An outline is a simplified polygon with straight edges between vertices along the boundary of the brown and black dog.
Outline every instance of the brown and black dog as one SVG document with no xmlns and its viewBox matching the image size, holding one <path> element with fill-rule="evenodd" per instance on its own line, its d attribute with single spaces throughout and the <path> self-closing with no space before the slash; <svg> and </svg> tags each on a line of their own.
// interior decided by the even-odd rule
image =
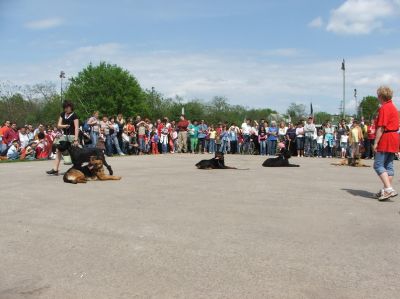
<svg viewBox="0 0 400 299">
<path fill-rule="evenodd" d="M 370 167 L 369 165 L 363 164 L 361 159 L 358 157 L 356 158 L 349 158 L 340 160 L 340 162 L 336 163 L 331 163 L 331 165 L 340 166 L 344 166 L 361 167 Z"/>
<path fill-rule="evenodd" d="M 238 168 L 226 166 L 224 162 L 224 154 L 220 152 L 216 152 L 214 158 L 207 160 L 202 160 L 195 165 L 198 169 L 207 169 L 205 170 L 214 169 L 236 169 Z"/>
<path fill-rule="evenodd" d="M 85 183 L 89 180 L 119 180 L 122 178 L 118 176 L 108 175 L 104 174 L 103 161 L 94 156 L 91 156 L 89 162 L 87 165 L 78 169 L 73 167 L 71 168 L 65 173 L 63 178 L 64 182 L 69 183 L 75 184 L 80 183 Z"/>
</svg>

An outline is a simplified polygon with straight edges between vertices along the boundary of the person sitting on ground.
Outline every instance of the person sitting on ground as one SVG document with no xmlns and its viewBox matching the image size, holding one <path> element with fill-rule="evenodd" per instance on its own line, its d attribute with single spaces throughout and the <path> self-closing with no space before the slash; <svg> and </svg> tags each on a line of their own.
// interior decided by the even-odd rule
<svg viewBox="0 0 400 299">
<path fill-rule="evenodd" d="M 14 140 L 11 142 L 11 146 L 9 148 L 7 152 L 7 159 L 10 160 L 18 160 L 21 152 L 21 149 L 18 140 Z"/>
</svg>

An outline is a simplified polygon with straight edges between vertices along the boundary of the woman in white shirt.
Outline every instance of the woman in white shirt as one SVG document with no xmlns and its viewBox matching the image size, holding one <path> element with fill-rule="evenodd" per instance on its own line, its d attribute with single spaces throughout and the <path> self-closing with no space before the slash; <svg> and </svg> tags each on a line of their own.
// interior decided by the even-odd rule
<svg viewBox="0 0 400 299">
<path fill-rule="evenodd" d="M 304 157 L 304 130 L 303 123 L 301 122 L 299 122 L 296 129 L 296 141 L 297 151 L 298 157 Z"/>
</svg>

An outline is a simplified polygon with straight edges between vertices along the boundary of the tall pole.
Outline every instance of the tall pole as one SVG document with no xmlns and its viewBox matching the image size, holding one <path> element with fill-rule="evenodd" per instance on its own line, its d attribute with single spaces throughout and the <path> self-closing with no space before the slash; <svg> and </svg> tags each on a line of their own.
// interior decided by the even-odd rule
<svg viewBox="0 0 400 299">
<path fill-rule="evenodd" d="M 343 110 L 342 115 L 343 113 L 343 119 L 345 119 L 346 113 L 345 115 L 346 106 L 345 89 L 345 61 L 343 58 L 342 67 L 343 68 L 341 68 L 343 72 Z"/>
<path fill-rule="evenodd" d="M 63 71 L 61 71 L 59 76 L 60 78 L 60 89 L 61 105 L 63 102 L 63 80 L 65 77 L 65 72 Z"/>
<path fill-rule="evenodd" d="M 357 98 L 357 89 L 354 89 L 355 106 L 356 108 L 356 118 L 358 118 L 359 114 L 359 110 Z"/>
</svg>

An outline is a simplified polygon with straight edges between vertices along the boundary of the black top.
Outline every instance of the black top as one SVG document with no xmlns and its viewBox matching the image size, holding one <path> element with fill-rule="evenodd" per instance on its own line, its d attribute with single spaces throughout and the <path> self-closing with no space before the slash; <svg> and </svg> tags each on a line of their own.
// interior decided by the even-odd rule
<svg viewBox="0 0 400 299">
<path fill-rule="evenodd" d="M 64 112 L 63 111 L 60 115 L 60 116 L 62 120 L 62 125 L 68 125 L 71 127 L 67 128 L 63 128 L 63 133 L 66 135 L 74 135 L 75 133 L 75 129 L 74 120 L 79 118 L 78 117 L 74 112 L 66 116 L 66 113 Z"/>
</svg>

